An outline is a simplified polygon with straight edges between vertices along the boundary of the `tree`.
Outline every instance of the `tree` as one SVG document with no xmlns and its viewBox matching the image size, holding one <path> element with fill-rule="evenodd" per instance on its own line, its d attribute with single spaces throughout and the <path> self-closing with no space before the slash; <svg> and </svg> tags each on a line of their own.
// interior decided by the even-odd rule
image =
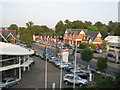
<svg viewBox="0 0 120 90">
<path fill-rule="evenodd" d="M 85 21 L 85 23 L 87 26 L 91 26 L 92 24 L 93 23 L 89 21 Z"/>
<path fill-rule="evenodd" d="M 93 57 L 93 51 L 91 49 L 87 48 L 86 48 L 82 50 L 81 55 L 81 59 L 84 61 L 89 62 Z"/>
<path fill-rule="evenodd" d="M 101 45 L 102 51 L 106 51 L 107 47 L 107 45 L 105 41 L 103 41 Z"/>
<path fill-rule="evenodd" d="M 99 29 L 95 26 L 89 26 L 86 28 L 90 31 L 97 31 Z"/>
<path fill-rule="evenodd" d="M 116 73 L 115 74 L 115 83 L 114 81 L 115 85 L 115 88 L 120 88 L 120 72 Z"/>
<path fill-rule="evenodd" d="M 105 69 L 107 69 L 107 61 L 108 61 L 107 57 L 99 57 L 97 64 L 97 70 L 101 72 L 105 72 Z"/>
<path fill-rule="evenodd" d="M 12 24 L 7 28 L 10 30 L 16 30 L 17 35 L 18 33 L 18 26 L 16 24 Z"/>
<path fill-rule="evenodd" d="M 80 43 L 79 46 L 80 49 L 84 49 L 89 47 L 89 45 L 85 43 Z"/>
<path fill-rule="evenodd" d="M 23 34 L 20 36 L 20 40 L 21 40 L 27 44 L 31 43 L 33 40 L 32 41 L 32 36 L 28 33 L 29 34 L 25 33 L 27 34 Z"/>
<path fill-rule="evenodd" d="M 119 35 L 120 37 L 120 23 L 116 22 L 114 24 L 113 31 L 115 35 Z"/>
<path fill-rule="evenodd" d="M 25 26 L 30 27 L 34 25 L 35 24 L 31 21 L 27 21 L 29 22 L 25 24 L 27 25 Z"/>
<path fill-rule="evenodd" d="M 95 44 L 91 43 L 88 45 L 92 48 L 90 49 L 97 49 L 98 48 Z"/>
<path fill-rule="evenodd" d="M 56 24 L 55 29 L 55 34 L 56 32 L 59 36 L 63 36 L 66 29 L 65 26 L 62 21 L 60 21 Z"/>
<path fill-rule="evenodd" d="M 64 45 L 65 47 L 69 47 L 70 46 L 69 43 L 65 43 Z"/>
<path fill-rule="evenodd" d="M 100 28 L 104 26 L 104 24 L 103 24 L 99 21 L 95 23 L 94 26 L 97 26 L 95 27 Z"/>
<path fill-rule="evenodd" d="M 66 29 L 67 28 L 72 28 L 72 22 L 67 19 L 67 20 L 64 21 Z"/>
</svg>

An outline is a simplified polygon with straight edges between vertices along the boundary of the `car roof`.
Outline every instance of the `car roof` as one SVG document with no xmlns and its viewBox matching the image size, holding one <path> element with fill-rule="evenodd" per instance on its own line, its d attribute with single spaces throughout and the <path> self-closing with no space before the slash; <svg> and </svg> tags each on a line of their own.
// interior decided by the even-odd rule
<svg viewBox="0 0 120 90">
<path fill-rule="evenodd" d="M 15 78 L 7 77 L 2 80 L 14 79 Z"/>
</svg>

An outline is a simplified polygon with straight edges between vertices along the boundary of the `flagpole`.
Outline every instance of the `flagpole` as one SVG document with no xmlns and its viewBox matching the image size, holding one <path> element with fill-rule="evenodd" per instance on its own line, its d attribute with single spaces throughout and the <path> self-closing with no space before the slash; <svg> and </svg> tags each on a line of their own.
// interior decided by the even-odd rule
<svg viewBox="0 0 120 90">
<path fill-rule="evenodd" d="M 47 89 L 47 56 L 46 58 L 47 52 L 47 37 L 46 40 L 46 48 L 45 53 L 46 51 L 45 56 L 46 61 L 45 66 L 45 90 Z"/>
<path fill-rule="evenodd" d="M 74 68 L 74 78 L 73 89 L 75 89 L 75 79 L 76 67 L 76 54 L 77 46 L 77 42 L 75 38 L 75 55 Z"/>
</svg>

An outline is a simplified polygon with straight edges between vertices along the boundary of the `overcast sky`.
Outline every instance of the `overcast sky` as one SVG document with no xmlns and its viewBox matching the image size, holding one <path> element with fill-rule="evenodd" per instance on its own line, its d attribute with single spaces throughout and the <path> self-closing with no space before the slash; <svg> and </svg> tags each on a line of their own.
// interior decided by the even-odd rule
<svg viewBox="0 0 120 90">
<path fill-rule="evenodd" d="M 118 0 L 1 0 L 0 3 L 0 26 L 7 26 L 7 27 L 11 24 L 16 24 L 19 26 L 25 26 L 25 23 L 29 21 L 33 21 L 35 25 L 46 25 L 51 28 L 54 28 L 58 21 L 63 20 L 61 21 L 65 21 L 67 19 L 71 20 L 69 21 L 79 20 L 86 21 L 90 21 L 93 23 L 100 21 L 107 24 L 110 21 L 118 21 Z"/>
</svg>

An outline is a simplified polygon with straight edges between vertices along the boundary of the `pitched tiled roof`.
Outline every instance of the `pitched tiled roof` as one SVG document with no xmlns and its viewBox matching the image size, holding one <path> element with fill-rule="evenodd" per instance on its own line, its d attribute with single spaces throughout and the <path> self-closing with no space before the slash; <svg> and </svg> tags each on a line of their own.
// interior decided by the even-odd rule
<svg viewBox="0 0 120 90">
<path fill-rule="evenodd" d="M 93 41 L 100 32 L 98 31 L 89 31 L 85 33 L 87 34 L 85 35 L 88 35 L 93 38 L 91 38 Z"/>
<path fill-rule="evenodd" d="M 88 29 L 67 29 L 68 35 L 72 34 L 77 35 L 83 30 L 86 34 L 87 30 Z"/>
<path fill-rule="evenodd" d="M 14 30 L 0 30 L 0 31 L 5 38 L 11 33 L 16 39 L 16 31 Z"/>
</svg>

